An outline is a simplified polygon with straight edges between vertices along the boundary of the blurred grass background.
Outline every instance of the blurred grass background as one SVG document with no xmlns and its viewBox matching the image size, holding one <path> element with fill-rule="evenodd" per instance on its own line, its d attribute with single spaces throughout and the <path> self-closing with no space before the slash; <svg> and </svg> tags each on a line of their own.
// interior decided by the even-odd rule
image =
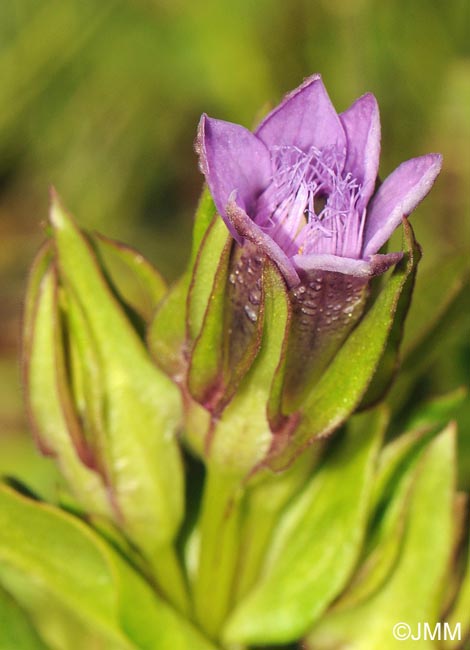
<svg viewBox="0 0 470 650">
<path fill-rule="evenodd" d="M 202 183 L 192 145 L 200 112 L 252 126 L 256 115 L 313 72 L 321 72 L 337 110 L 343 110 L 358 96 L 370 90 L 379 98 L 383 133 L 381 173 L 384 177 L 401 161 L 433 150 L 444 153 L 444 170 L 434 191 L 412 219 L 424 251 L 423 267 L 437 265 L 442 257 L 470 247 L 470 3 L 466 0 L 394 0 L 293 0 L 289 2 L 233 0 L 17 0 L 0 5 L 0 472 L 13 473 L 44 493 L 53 492 L 58 478 L 50 462 L 40 458 L 32 447 L 23 413 L 18 365 L 20 319 L 27 268 L 41 240 L 48 207 L 48 187 L 55 184 L 65 203 L 83 225 L 136 245 L 172 280 L 183 269 L 189 247 L 192 214 Z M 431 388 L 442 392 L 468 381 L 469 336 L 458 338 L 429 374 Z M 467 404 L 458 416 L 462 426 L 461 483 L 470 485 L 470 411 Z"/>
</svg>

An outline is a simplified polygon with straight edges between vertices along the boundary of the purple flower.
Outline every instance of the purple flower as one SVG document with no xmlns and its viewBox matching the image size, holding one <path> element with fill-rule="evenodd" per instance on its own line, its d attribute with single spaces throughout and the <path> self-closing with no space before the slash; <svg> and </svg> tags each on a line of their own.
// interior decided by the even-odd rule
<svg viewBox="0 0 470 650">
<path fill-rule="evenodd" d="M 403 162 L 384 182 L 375 193 L 380 151 L 380 125 L 377 101 L 371 93 L 363 96 L 343 113 L 337 115 L 319 75 L 313 75 L 291 93 L 270 113 L 253 133 L 239 125 L 202 116 L 196 145 L 202 169 L 219 212 L 237 242 L 251 241 L 276 262 L 290 287 L 299 285 L 300 276 L 314 270 L 328 271 L 365 278 L 381 273 L 399 260 L 402 253 L 378 254 L 380 249 L 405 216 L 409 215 L 429 191 L 441 167 L 441 155 L 429 154 Z"/>
</svg>

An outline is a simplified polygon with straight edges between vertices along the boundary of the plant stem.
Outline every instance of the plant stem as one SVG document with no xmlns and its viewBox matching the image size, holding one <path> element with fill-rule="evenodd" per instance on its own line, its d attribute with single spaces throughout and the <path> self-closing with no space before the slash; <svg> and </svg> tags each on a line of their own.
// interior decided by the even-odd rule
<svg viewBox="0 0 470 650">
<path fill-rule="evenodd" d="M 201 540 L 198 573 L 196 577 L 194 588 L 195 611 L 198 622 L 210 637 L 217 638 L 230 607 L 234 574 L 237 562 L 241 494 L 239 490 L 240 482 L 239 477 L 229 476 L 209 465 L 205 486 L 201 518 Z"/>
<path fill-rule="evenodd" d="M 256 511 L 251 513 L 252 516 L 248 518 L 243 527 L 242 540 L 240 546 L 240 550 L 235 588 L 235 602 L 239 602 L 246 595 L 256 582 L 263 565 L 263 561 L 267 550 L 276 521 L 278 517 L 278 513 L 270 511 Z"/>
<path fill-rule="evenodd" d="M 191 604 L 188 592 L 187 584 L 184 576 L 183 571 L 175 550 L 173 546 L 170 544 L 159 549 L 154 559 L 153 566 L 154 575 L 159 588 L 170 603 L 187 616 L 191 614 Z"/>
</svg>

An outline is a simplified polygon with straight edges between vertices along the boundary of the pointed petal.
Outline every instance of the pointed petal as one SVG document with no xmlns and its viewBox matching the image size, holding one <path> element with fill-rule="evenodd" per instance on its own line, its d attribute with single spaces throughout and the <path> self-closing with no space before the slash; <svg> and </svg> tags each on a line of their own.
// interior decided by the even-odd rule
<svg viewBox="0 0 470 650">
<path fill-rule="evenodd" d="M 380 151 L 380 119 L 378 106 L 374 95 L 368 93 L 357 100 L 340 116 L 347 138 L 347 153 L 345 165 L 345 170 L 353 175 L 362 185 L 362 189 L 358 207 L 359 213 L 366 206 L 374 190 L 378 171 Z"/>
<path fill-rule="evenodd" d="M 236 234 L 227 219 L 225 209 L 229 201 L 229 197 L 235 192 L 236 200 L 239 206 L 249 213 L 256 198 L 265 188 L 269 182 L 271 169 L 270 158 L 267 148 L 256 136 L 242 126 L 220 120 L 213 119 L 203 114 L 200 121 L 195 147 L 200 159 L 200 167 L 205 177 L 218 211 L 224 219 L 235 238 Z"/>
<path fill-rule="evenodd" d="M 226 207 L 226 213 L 232 227 L 241 238 L 249 240 L 263 253 L 273 260 L 283 275 L 289 288 L 299 284 L 300 280 L 298 275 L 291 261 L 278 245 L 252 221 L 245 211 L 240 208 L 235 201 L 231 200 Z"/>
<path fill-rule="evenodd" d="M 404 255 L 400 252 L 383 255 L 373 255 L 367 260 L 360 260 L 328 254 L 294 255 L 293 261 L 297 269 L 307 273 L 312 270 L 320 270 L 336 272 L 357 277 L 370 277 L 382 274 L 389 268 L 399 262 Z"/>
<path fill-rule="evenodd" d="M 312 146 L 321 148 L 336 144 L 341 152 L 346 144 L 346 139 L 341 122 L 332 104 L 321 79 L 320 75 L 313 75 L 305 80 L 303 84 L 287 95 L 283 101 L 262 122 L 255 133 L 268 147 L 287 145 L 295 146 L 305 151 Z"/>
<path fill-rule="evenodd" d="M 383 183 L 378 190 L 370 205 L 366 219 L 363 258 L 378 251 L 389 238 L 404 216 L 408 216 L 417 206 L 430 190 L 441 168 L 443 157 L 439 154 L 430 154 L 403 162 Z"/>
</svg>

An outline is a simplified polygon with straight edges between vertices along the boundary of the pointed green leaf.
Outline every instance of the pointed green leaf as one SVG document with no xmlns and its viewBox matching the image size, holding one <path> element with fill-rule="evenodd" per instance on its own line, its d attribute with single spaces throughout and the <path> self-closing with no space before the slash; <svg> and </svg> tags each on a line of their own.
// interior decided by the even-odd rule
<svg viewBox="0 0 470 650">
<path fill-rule="evenodd" d="M 106 237 L 100 234 L 96 233 L 92 235 L 92 240 L 107 278 L 120 300 L 131 308 L 147 323 L 152 319 L 156 308 L 163 298 L 167 290 L 166 284 L 162 277 L 157 271 L 139 252 L 124 244 Z"/>
<path fill-rule="evenodd" d="M 453 507 L 455 472 L 455 430 L 450 426 L 430 443 L 416 469 L 407 514 L 402 547 L 394 570 L 382 587 L 372 596 L 352 608 L 334 610 L 322 620 L 309 636 L 305 646 L 317 650 L 332 650 L 336 648 L 346 646 L 352 650 L 391 650 L 405 645 L 393 637 L 394 625 L 403 622 L 410 626 L 411 634 L 419 634 L 418 624 L 428 622 L 432 631 L 439 618 L 444 585 L 451 550 L 453 530 Z M 435 647 L 432 641 L 423 638 L 416 646 L 427 650 Z"/>
<path fill-rule="evenodd" d="M 384 583 L 394 569 L 402 547 L 407 512 L 411 489 L 415 476 L 414 468 L 426 441 L 425 436 L 412 432 L 388 444 L 380 454 L 371 497 L 369 520 L 369 528 L 366 535 L 366 542 L 358 568 L 346 590 L 334 605 L 334 611 L 354 606 L 372 596 Z"/>
<path fill-rule="evenodd" d="M 404 356 L 409 356 L 412 351 L 418 347 L 437 325 L 441 321 L 445 319 L 447 313 L 454 302 L 461 295 L 462 291 L 468 291 L 468 282 L 470 271 L 470 263 L 467 255 L 452 255 L 442 260 L 438 263 L 418 274 L 416 281 L 416 290 L 410 310 L 410 316 L 406 324 L 403 346 Z"/>
<path fill-rule="evenodd" d="M 177 382 L 181 381 L 184 375 L 186 366 L 185 350 L 186 332 L 185 316 L 187 295 L 190 279 L 189 274 L 185 273 L 170 289 L 160 304 L 150 325 L 148 333 L 148 345 L 151 353 L 160 368 Z"/>
<path fill-rule="evenodd" d="M 447 618 L 450 628 L 453 629 L 460 624 L 461 628 L 461 638 L 466 640 L 470 635 L 470 619 L 469 615 L 470 609 L 470 539 L 469 541 L 467 551 L 467 562 L 463 579 L 455 602 Z M 460 648 L 459 639 L 452 640 L 446 639 L 444 645 L 447 650 Z"/>
<path fill-rule="evenodd" d="M 373 304 L 343 345 L 317 384 L 303 407 L 303 417 L 287 447 L 274 456 L 271 462 L 274 468 L 285 467 L 298 452 L 316 437 L 326 435 L 340 426 L 344 421 L 357 407 L 372 379 L 382 356 L 393 325 L 402 292 L 407 290 L 408 284 L 413 281 L 413 270 L 417 262 L 417 250 L 410 224 L 404 220 L 405 253 L 403 258 Z"/>
<path fill-rule="evenodd" d="M 107 647 L 123 650 L 188 650 L 211 650 L 211 646 L 187 621 L 176 614 L 122 558 L 82 521 L 53 507 L 29 499 L 4 486 L 0 490 L 0 560 L 25 575 L 68 608 L 89 627 L 98 631 L 108 642 Z"/>
<path fill-rule="evenodd" d="M 292 642 L 301 636 L 340 592 L 351 573 L 361 547 L 365 526 L 375 460 L 386 420 L 383 410 L 355 417 L 344 437 L 338 440 L 306 488 L 281 517 L 266 564 L 258 582 L 253 589 L 234 611 L 227 624 L 224 636 L 230 642 L 257 644 Z"/>
<path fill-rule="evenodd" d="M 387 398 L 395 411 L 404 403 L 418 377 L 422 375 L 430 365 L 457 336 L 465 336 L 468 330 L 470 309 L 469 300 L 469 263 L 467 255 L 461 256 L 457 255 L 447 259 L 427 270 L 422 275 L 418 273 L 414 296 L 406 326 L 403 344 L 403 361 L 397 378 Z"/>
</svg>

